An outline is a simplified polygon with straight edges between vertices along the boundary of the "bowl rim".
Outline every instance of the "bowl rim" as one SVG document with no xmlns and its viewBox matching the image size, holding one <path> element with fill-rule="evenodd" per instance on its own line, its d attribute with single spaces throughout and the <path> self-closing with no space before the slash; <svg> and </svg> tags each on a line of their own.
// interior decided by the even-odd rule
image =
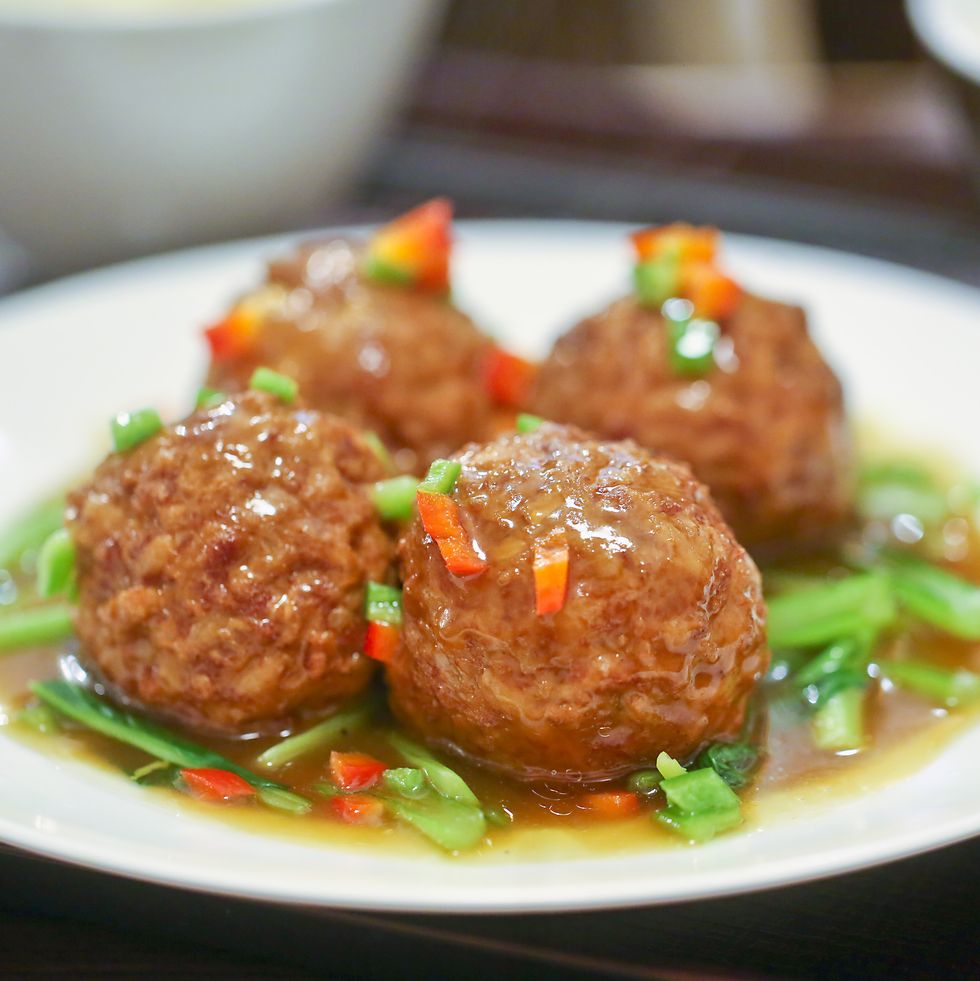
<svg viewBox="0 0 980 981">
<path fill-rule="evenodd" d="M 63 33 L 86 35 L 98 34 L 141 33 L 162 29 L 175 30 L 192 30 L 242 24 L 259 23 L 281 16 L 304 12 L 318 7 L 347 5 L 368 0 L 249 0 L 216 7 L 212 10 L 202 10 L 196 5 L 183 6 L 135 15 L 125 10 L 52 10 L 42 11 L 27 9 L 0 10 L 0 30 L 10 29 L 52 34 Z"/>
<path fill-rule="evenodd" d="M 957 0 L 905 0 L 906 13 L 915 34 L 924 47 L 943 65 L 980 86 L 980 32 L 963 30 L 960 13 L 961 7 Z"/>
</svg>

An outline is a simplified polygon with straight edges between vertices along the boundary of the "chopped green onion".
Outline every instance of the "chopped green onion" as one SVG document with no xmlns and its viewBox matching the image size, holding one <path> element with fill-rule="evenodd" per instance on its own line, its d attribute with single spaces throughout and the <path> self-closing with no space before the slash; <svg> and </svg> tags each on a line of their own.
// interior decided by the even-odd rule
<svg viewBox="0 0 980 981">
<path fill-rule="evenodd" d="M 452 852 L 468 850 L 478 844 L 486 834 L 486 819 L 480 807 L 433 794 L 423 799 L 417 800 L 385 799 L 385 805 L 397 818 L 410 825 L 441 847 Z"/>
<path fill-rule="evenodd" d="M 268 748 L 258 756 L 256 761 L 259 765 L 269 768 L 278 768 L 299 757 L 326 746 L 347 732 L 360 727 L 370 720 L 375 708 L 373 700 L 369 699 L 350 708 L 340 712 L 302 732 L 288 737 L 282 741 Z"/>
<path fill-rule="evenodd" d="M 268 806 L 298 815 L 305 815 L 313 809 L 310 801 L 287 788 L 263 786 L 258 789 L 258 795 L 261 801 Z"/>
<path fill-rule="evenodd" d="M 37 588 L 41 598 L 50 598 L 68 591 L 74 578 L 76 552 L 74 543 L 67 529 L 61 528 L 51 534 L 42 546 L 38 556 L 37 579 Z"/>
<path fill-rule="evenodd" d="M 713 768 L 696 769 L 662 780 L 661 787 L 669 805 L 655 816 L 658 821 L 693 841 L 704 841 L 723 831 L 735 826 L 742 821 L 739 799 L 730 787 Z"/>
<path fill-rule="evenodd" d="M 814 713 L 812 721 L 812 731 L 815 745 L 821 749 L 838 752 L 860 749 L 865 740 L 864 731 L 864 708 L 865 688 L 851 685 L 834 692 Z"/>
<path fill-rule="evenodd" d="M 158 433 L 162 428 L 162 421 L 156 410 L 151 408 L 145 408 L 130 413 L 126 412 L 118 414 L 111 422 L 111 430 L 114 448 L 116 452 L 125 452 L 136 447 Z"/>
<path fill-rule="evenodd" d="M 361 268 L 363 275 L 378 282 L 389 285 L 406 286 L 412 285 L 414 279 L 410 271 L 372 256 L 367 256 L 362 263 Z"/>
<path fill-rule="evenodd" d="M 373 486 L 371 496 L 379 516 L 384 520 L 400 521 L 410 519 L 415 512 L 416 493 L 420 482 L 410 475 L 404 475 L 376 482 Z"/>
<path fill-rule="evenodd" d="M 43 734 L 58 732 L 61 728 L 54 712 L 44 703 L 40 703 L 27 706 L 16 714 L 15 721 L 19 724 Z"/>
<path fill-rule="evenodd" d="M 657 792 L 663 779 L 658 770 L 648 769 L 634 772 L 627 780 L 627 789 L 643 796 L 651 796 Z"/>
<path fill-rule="evenodd" d="M 708 373 L 714 362 L 714 348 L 720 336 L 720 329 L 715 322 L 701 319 L 681 320 L 668 319 L 668 352 L 671 368 L 676 375 L 699 377 Z"/>
<path fill-rule="evenodd" d="M 638 263 L 633 270 L 634 288 L 638 301 L 645 306 L 658 308 L 667 300 L 677 294 L 680 284 L 680 259 L 676 251 Z"/>
<path fill-rule="evenodd" d="M 419 491 L 437 494 L 452 494 L 456 481 L 461 472 L 462 467 L 461 462 L 444 459 L 436 459 L 430 466 L 425 478 L 418 486 Z"/>
<path fill-rule="evenodd" d="M 775 649 L 815 646 L 866 631 L 878 631 L 888 625 L 894 618 L 897 612 L 888 577 L 875 573 L 863 573 L 777 596 L 768 601 L 768 633 L 770 645 Z"/>
<path fill-rule="evenodd" d="M 402 593 L 400 589 L 369 580 L 366 587 L 365 600 L 365 616 L 368 621 L 396 625 L 402 624 Z"/>
<path fill-rule="evenodd" d="M 545 420 L 538 416 L 527 413 L 522 413 L 517 416 L 516 423 L 516 429 L 518 433 L 526 434 L 534 432 L 543 424 Z"/>
<path fill-rule="evenodd" d="M 361 434 L 364 442 L 385 468 L 390 471 L 394 469 L 393 461 L 389 451 L 377 433 L 370 431 L 366 431 Z"/>
<path fill-rule="evenodd" d="M 65 501 L 62 496 L 41 504 L 29 512 L 22 515 L 0 534 L 0 569 L 12 569 L 20 564 L 26 553 L 39 549 L 50 535 L 61 527 L 64 519 Z"/>
<path fill-rule="evenodd" d="M 980 587 L 916 557 L 893 554 L 885 558 L 885 564 L 895 593 L 900 603 L 914 616 L 958 637 L 968 640 L 980 640 Z"/>
<path fill-rule="evenodd" d="M 716 743 L 702 752 L 698 759 L 700 767 L 710 767 L 723 779 L 728 786 L 736 790 L 743 788 L 750 782 L 751 774 L 759 764 L 759 753 L 754 747 L 744 743 Z"/>
<path fill-rule="evenodd" d="M 73 608 L 61 604 L 36 607 L 0 615 L 0 653 L 22 649 L 45 646 L 69 638 L 73 631 Z"/>
<path fill-rule="evenodd" d="M 894 684 L 921 694 L 952 708 L 980 700 L 980 675 L 965 669 L 949 670 L 934 665 L 911 661 L 880 661 L 878 665 L 883 675 Z"/>
<path fill-rule="evenodd" d="M 382 775 L 382 782 L 385 788 L 394 793 L 407 799 L 420 799 L 426 796 L 431 790 L 422 769 L 402 767 L 386 769 Z"/>
<path fill-rule="evenodd" d="M 390 737 L 391 744 L 410 764 L 421 769 L 434 790 L 442 796 L 463 803 L 479 806 L 479 800 L 462 778 L 454 771 L 438 760 L 424 748 L 398 733 L 393 733 Z"/>
<path fill-rule="evenodd" d="M 139 749 L 152 756 L 181 768 L 214 768 L 226 770 L 236 774 L 258 789 L 277 790 L 298 799 L 288 787 L 249 771 L 210 749 L 203 747 L 156 724 L 115 706 L 79 686 L 64 680 L 32 682 L 29 689 L 41 700 L 72 720 L 103 735 Z"/>
<path fill-rule="evenodd" d="M 665 752 L 661 752 L 656 761 L 656 768 L 664 779 L 668 779 L 675 778 L 687 772 L 684 767 Z"/>
<path fill-rule="evenodd" d="M 195 409 L 209 409 L 224 402 L 227 398 L 225 393 L 216 389 L 205 386 L 199 389 L 195 401 Z"/>
<path fill-rule="evenodd" d="M 256 391 L 263 391 L 276 397 L 283 403 L 288 405 L 294 402 L 298 393 L 298 383 L 293 379 L 264 366 L 260 366 L 255 369 L 249 381 L 249 388 Z"/>
</svg>

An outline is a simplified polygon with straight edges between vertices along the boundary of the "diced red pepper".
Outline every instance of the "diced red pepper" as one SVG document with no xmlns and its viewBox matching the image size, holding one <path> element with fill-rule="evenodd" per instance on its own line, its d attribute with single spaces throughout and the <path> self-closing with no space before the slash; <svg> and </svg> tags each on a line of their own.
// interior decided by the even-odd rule
<svg viewBox="0 0 980 981">
<path fill-rule="evenodd" d="M 580 800 L 581 806 L 605 818 L 624 818 L 637 814 L 640 809 L 640 800 L 638 794 L 628 791 L 600 791 L 584 795 Z"/>
<path fill-rule="evenodd" d="M 235 307 L 225 318 L 205 329 L 204 333 L 211 350 L 212 358 L 217 361 L 226 360 L 245 354 L 251 346 L 258 324 L 258 318 L 247 310 Z"/>
<path fill-rule="evenodd" d="M 435 292 L 446 292 L 449 288 L 449 270 L 451 247 L 452 204 L 447 198 L 437 198 L 415 208 L 379 230 L 368 244 L 365 268 L 370 275 L 372 268 L 387 271 L 387 275 L 378 277 L 396 281 L 401 280 L 417 289 Z"/>
<path fill-rule="evenodd" d="M 382 663 L 390 663 L 399 646 L 400 640 L 400 628 L 396 625 L 372 620 L 368 625 L 365 641 L 364 652 L 366 656 Z"/>
<path fill-rule="evenodd" d="M 226 801 L 254 796 L 256 792 L 254 787 L 240 776 L 227 770 L 207 768 L 191 769 L 180 769 L 180 775 L 185 785 L 195 796 L 207 801 Z"/>
<path fill-rule="evenodd" d="M 417 495 L 417 508 L 425 530 L 436 542 L 448 571 L 459 576 L 474 576 L 486 571 L 488 564 L 476 551 L 462 523 L 458 504 L 448 495 L 419 491 Z"/>
<path fill-rule="evenodd" d="M 526 404 L 537 369 L 536 365 L 529 361 L 499 347 L 492 347 L 486 356 L 483 367 L 483 374 L 485 387 L 492 400 L 500 405 L 515 408 L 523 408 Z"/>
<path fill-rule="evenodd" d="M 719 235 L 718 230 L 712 227 L 696 227 L 685 223 L 679 222 L 668 225 L 652 227 L 635 232 L 631 236 L 639 261 L 656 258 L 669 254 L 675 254 L 681 263 L 692 262 L 710 262 L 714 260 L 717 251 Z"/>
<path fill-rule="evenodd" d="M 716 321 L 729 316 L 734 310 L 738 303 L 742 293 L 741 287 L 732 279 L 719 271 L 712 263 L 696 262 L 681 267 L 681 292 L 692 302 L 697 316 Z"/>
<path fill-rule="evenodd" d="M 382 824 L 384 817 L 384 805 L 382 801 L 376 798 L 365 795 L 352 794 L 334 796 L 329 801 L 331 809 L 338 818 L 346 823 L 357 825 L 376 826 Z"/>
<path fill-rule="evenodd" d="M 381 775 L 387 768 L 386 764 L 364 753 L 331 751 L 329 765 L 332 780 L 341 789 L 351 791 L 365 790 L 376 784 Z"/>
<path fill-rule="evenodd" d="M 569 559 L 569 551 L 564 532 L 560 532 L 534 545 L 533 569 L 535 588 L 536 614 L 540 616 L 555 613 L 562 609 L 566 599 Z"/>
</svg>

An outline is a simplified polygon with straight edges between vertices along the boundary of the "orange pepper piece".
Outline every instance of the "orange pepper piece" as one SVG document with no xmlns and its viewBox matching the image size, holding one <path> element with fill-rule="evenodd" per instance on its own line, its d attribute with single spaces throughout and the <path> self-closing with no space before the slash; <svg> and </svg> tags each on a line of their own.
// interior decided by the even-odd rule
<svg viewBox="0 0 980 981">
<path fill-rule="evenodd" d="M 697 315 L 706 319 L 719 320 L 727 317 L 734 311 L 742 294 L 741 288 L 734 280 L 720 272 L 712 263 L 699 262 L 681 266 L 681 292 L 693 303 Z"/>
<path fill-rule="evenodd" d="M 566 599 L 569 562 L 569 551 L 564 532 L 561 532 L 534 546 L 533 565 L 535 592 L 536 614 L 541 616 L 558 612 L 563 608 Z"/>
<path fill-rule="evenodd" d="M 537 369 L 533 363 L 499 347 L 492 347 L 487 355 L 483 367 L 483 375 L 485 388 L 493 401 L 500 405 L 516 408 L 521 408 L 526 404 Z"/>
<path fill-rule="evenodd" d="M 375 785 L 383 772 L 388 768 L 386 764 L 364 753 L 331 751 L 329 762 L 331 778 L 336 786 L 346 791 L 358 791 L 367 789 Z"/>
<path fill-rule="evenodd" d="M 584 795 L 580 800 L 581 805 L 587 809 L 605 818 L 623 818 L 635 815 L 640 809 L 640 800 L 638 794 L 627 791 L 599 791 Z"/>
<path fill-rule="evenodd" d="M 370 271 L 373 263 L 390 273 L 393 279 L 403 278 L 407 284 L 419 289 L 434 292 L 447 292 L 450 284 L 449 273 L 451 246 L 452 203 L 447 198 L 435 198 L 401 216 L 382 228 L 374 235 L 367 248 L 367 267 Z"/>
<path fill-rule="evenodd" d="M 366 656 L 382 663 L 390 663 L 398 648 L 400 641 L 400 631 L 397 625 L 373 621 L 368 624 L 364 647 L 364 652 Z"/>
<path fill-rule="evenodd" d="M 471 540 L 461 522 L 458 504 L 447 495 L 420 490 L 417 494 L 417 507 L 424 529 L 436 542 L 448 570 L 455 575 L 468 576 L 480 574 L 488 568 L 488 563 L 475 550 Z"/>
<path fill-rule="evenodd" d="M 692 262 L 713 262 L 717 252 L 719 235 L 718 229 L 711 227 L 696 227 L 686 223 L 678 222 L 672 224 L 643 229 L 633 233 L 631 237 L 639 261 L 657 258 L 671 253 L 675 254 L 681 263 Z"/>
</svg>

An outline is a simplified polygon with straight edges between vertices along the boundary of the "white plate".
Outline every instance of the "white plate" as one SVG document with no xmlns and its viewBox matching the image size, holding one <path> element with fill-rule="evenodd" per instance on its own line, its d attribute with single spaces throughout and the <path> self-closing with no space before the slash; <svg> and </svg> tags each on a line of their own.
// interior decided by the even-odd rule
<svg viewBox="0 0 980 981">
<path fill-rule="evenodd" d="M 256 898 L 325 905 L 409 911 L 505 911 L 583 909 L 704 897 L 806 880 L 919 852 L 980 833 L 980 726 L 955 737 L 924 769 L 891 783 L 791 806 L 707 845 L 563 860 L 451 859 L 427 852 L 411 855 L 376 854 L 261 835 L 211 819 L 84 763 L 45 755 L 0 733 L 0 839 L 39 853 L 143 879 Z M 93 460 L 106 444 L 106 420 L 117 410 L 150 404 L 177 415 L 196 388 L 205 362 L 199 327 L 259 277 L 263 258 L 285 244 L 279 239 L 208 248 L 125 265 L 63 281 L 0 302 L 0 523 Z M 844 378 L 854 410 L 883 419 L 913 442 L 940 444 L 980 473 L 980 443 L 976 435 L 976 373 L 980 360 L 980 292 L 898 266 L 801 246 L 732 236 L 727 242 L 731 267 L 748 286 L 770 295 L 799 300 L 809 308 L 818 340 Z M 621 226 L 573 223 L 464 223 L 459 232 L 456 283 L 457 300 L 491 330 L 528 353 L 541 353 L 557 332 L 626 288 L 629 260 Z"/>
</svg>

